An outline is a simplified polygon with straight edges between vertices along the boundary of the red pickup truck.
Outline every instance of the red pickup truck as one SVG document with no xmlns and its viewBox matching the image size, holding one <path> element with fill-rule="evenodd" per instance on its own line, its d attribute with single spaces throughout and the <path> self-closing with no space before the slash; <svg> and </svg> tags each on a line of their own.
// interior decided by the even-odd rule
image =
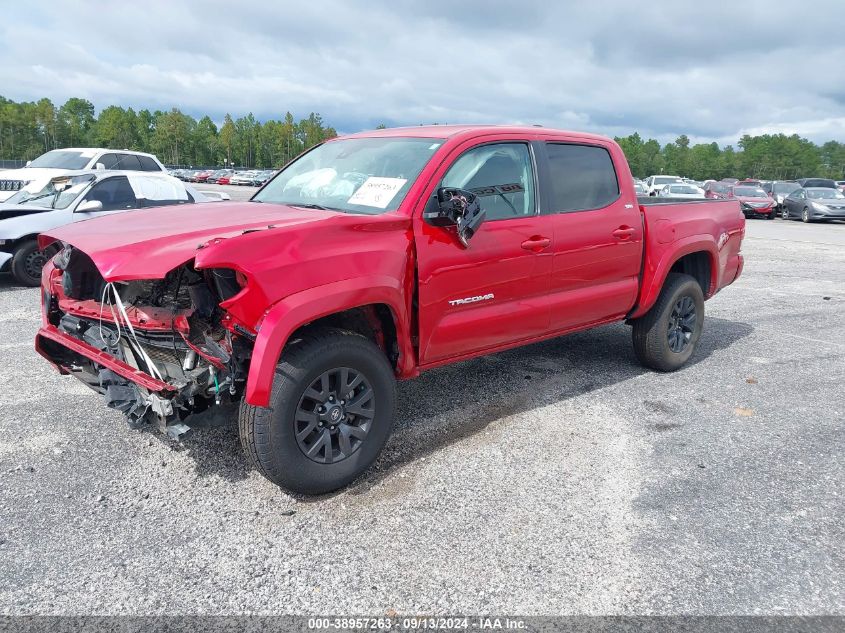
<svg viewBox="0 0 845 633">
<path fill-rule="evenodd" d="M 293 161 L 245 203 L 221 203 L 197 209 L 153 208 L 69 225 L 40 237 L 40 247 L 58 250 L 44 269 L 42 283 L 43 320 L 35 348 L 61 371 L 85 381 L 135 425 L 155 423 L 175 438 L 189 429 L 197 414 L 240 403 L 239 430 L 245 452 L 259 471 L 280 486 L 303 493 L 323 493 L 346 485 L 376 459 L 390 432 L 394 419 L 395 380 L 416 377 L 421 371 L 615 321 L 632 324 L 634 349 L 640 362 L 659 371 L 677 370 L 693 355 L 704 324 L 704 301 L 741 275 L 744 220 L 738 201 L 637 199 L 629 167 L 618 144 L 601 136 L 532 127 L 433 126 L 367 132 L 326 141 Z"/>
</svg>

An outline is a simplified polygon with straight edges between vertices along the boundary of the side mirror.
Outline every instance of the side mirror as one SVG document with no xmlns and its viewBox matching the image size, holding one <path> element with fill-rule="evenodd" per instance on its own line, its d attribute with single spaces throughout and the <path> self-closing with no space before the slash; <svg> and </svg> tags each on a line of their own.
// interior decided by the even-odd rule
<svg viewBox="0 0 845 633">
<path fill-rule="evenodd" d="M 98 200 L 85 200 L 76 208 L 76 212 L 95 212 L 103 210 L 103 205 L 102 201 Z"/>
<path fill-rule="evenodd" d="M 441 187 L 437 191 L 436 198 L 432 198 L 423 213 L 423 219 L 434 226 L 446 227 L 454 225 L 457 230 L 457 236 L 464 247 L 469 247 L 468 243 L 484 220 L 487 213 L 481 208 L 476 194 L 465 189 Z"/>
<path fill-rule="evenodd" d="M 101 171 L 105 170 L 105 166 L 104 163 L 99 162 L 95 164 L 95 170 Z"/>
<path fill-rule="evenodd" d="M 31 165 L 32 161 L 30 160 L 27 161 L 25 166 L 28 167 Z"/>
</svg>

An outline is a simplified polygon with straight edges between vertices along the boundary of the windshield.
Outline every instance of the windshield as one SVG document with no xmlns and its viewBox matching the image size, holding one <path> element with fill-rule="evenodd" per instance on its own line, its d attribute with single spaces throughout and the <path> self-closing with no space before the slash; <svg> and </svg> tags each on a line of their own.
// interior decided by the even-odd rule
<svg viewBox="0 0 845 633">
<path fill-rule="evenodd" d="M 728 185 L 716 184 L 712 184 L 710 190 L 717 193 L 726 193 L 728 192 L 730 188 Z"/>
<path fill-rule="evenodd" d="M 734 194 L 737 196 L 757 198 L 768 198 L 767 194 L 761 188 L 753 187 L 734 187 Z"/>
<path fill-rule="evenodd" d="M 680 179 L 675 177 L 656 177 L 654 180 L 654 184 L 658 185 L 662 185 L 680 182 Z"/>
<path fill-rule="evenodd" d="M 796 183 L 776 183 L 773 188 L 774 193 L 781 193 L 788 194 L 802 187 Z"/>
<path fill-rule="evenodd" d="M 252 201 L 321 208 L 364 214 L 378 214 L 397 209 L 422 169 L 442 143 L 443 139 L 430 139 L 395 137 L 383 138 L 355 138 L 328 142 L 315 148 L 288 166 L 253 197 Z"/>
<path fill-rule="evenodd" d="M 33 181 L 6 200 L 5 204 L 13 204 L 58 209 L 63 209 L 69 206 L 94 179 L 93 175 L 56 178 L 47 181 Z"/>
<path fill-rule="evenodd" d="M 46 168 L 67 169 L 71 170 L 84 169 L 95 155 L 95 152 L 58 150 L 54 150 L 46 153 L 32 161 L 28 166 L 31 168 Z"/>
<path fill-rule="evenodd" d="M 819 188 L 815 189 L 808 189 L 806 190 L 808 198 L 815 199 L 840 199 L 845 198 L 845 194 L 835 189 L 823 188 Z"/>
</svg>

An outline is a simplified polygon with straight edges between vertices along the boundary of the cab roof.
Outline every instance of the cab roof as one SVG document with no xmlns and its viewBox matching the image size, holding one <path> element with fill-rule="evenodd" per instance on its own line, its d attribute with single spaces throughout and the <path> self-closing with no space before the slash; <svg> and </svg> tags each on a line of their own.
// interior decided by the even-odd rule
<svg viewBox="0 0 845 633">
<path fill-rule="evenodd" d="M 579 138 L 585 140 L 607 140 L 608 137 L 589 133 L 562 130 L 533 125 L 477 125 L 464 124 L 460 125 L 431 125 L 400 127 L 370 130 L 339 136 L 338 138 L 406 137 L 446 139 L 461 136 L 468 138 L 504 133 L 523 134 L 527 136 L 553 135 L 564 135 L 571 138 Z"/>
</svg>

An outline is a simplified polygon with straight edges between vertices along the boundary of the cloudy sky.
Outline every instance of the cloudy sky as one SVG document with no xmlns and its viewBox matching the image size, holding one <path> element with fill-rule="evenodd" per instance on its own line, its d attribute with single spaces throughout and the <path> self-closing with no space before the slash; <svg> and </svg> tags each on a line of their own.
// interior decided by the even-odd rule
<svg viewBox="0 0 845 633">
<path fill-rule="evenodd" d="M 298 119 L 314 110 L 343 133 L 370 128 L 382 122 L 392 126 L 433 122 L 528 123 L 617 135 L 638 131 L 666 142 L 685 132 L 695 141 L 734 143 L 742 133 L 795 132 L 817 141 L 845 139 L 845 32 L 841 0 L 744 0 L 700 2 L 608 0 L 584 1 L 405 0 L 277 2 L 219 1 L 72 2 L 32 0 L 5 4 L 0 29 L 0 95 L 19 101 L 47 96 L 59 104 L 72 95 L 90 99 L 99 109 L 109 104 L 156 109 L 178 107 L 194 116 L 208 114 L 219 121 L 227 111 L 236 116 L 252 112 L 260 119 L 279 118 L 289 109 Z"/>
</svg>

